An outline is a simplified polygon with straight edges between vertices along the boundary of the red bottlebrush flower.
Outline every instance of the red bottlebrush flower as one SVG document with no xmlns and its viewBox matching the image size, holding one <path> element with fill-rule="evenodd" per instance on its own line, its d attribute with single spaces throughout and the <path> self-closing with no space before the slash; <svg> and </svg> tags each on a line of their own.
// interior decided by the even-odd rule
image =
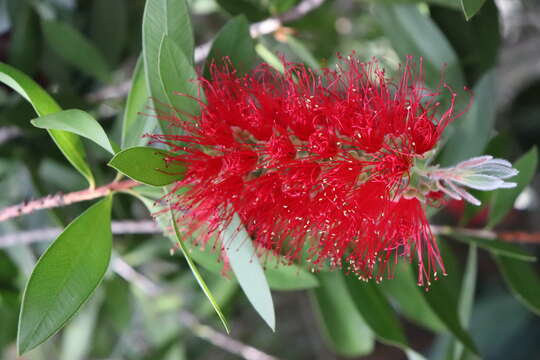
<svg viewBox="0 0 540 360">
<path fill-rule="evenodd" d="M 418 261 L 420 283 L 428 284 L 432 274 L 445 271 L 424 211 L 426 199 L 418 189 L 412 188 L 413 165 L 435 147 L 445 127 L 455 118 L 452 93 L 449 108 L 443 111 L 437 99 L 442 93 L 424 88 L 421 69 L 409 59 L 402 69 L 398 80 L 390 79 L 375 61 L 364 63 L 352 57 L 342 59 L 338 67 L 317 72 L 298 64 L 284 63 L 285 71 L 280 73 L 263 64 L 244 76 L 239 76 L 231 65 L 211 67 L 211 79 L 199 79 L 205 98 L 200 99 L 200 113 L 187 121 L 176 118 L 170 124 L 184 128 L 183 136 L 153 135 L 154 141 L 168 143 L 177 154 L 173 160 L 183 162 L 187 169 L 185 177 L 174 189 L 187 188 L 182 194 L 171 193 L 173 207 L 183 214 L 180 220 L 190 233 L 206 233 L 205 239 L 220 234 L 222 228 L 231 222 L 233 215 L 237 214 L 258 248 L 278 253 L 292 262 L 300 258 L 306 248 L 309 261 L 316 266 L 325 263 L 338 267 L 345 266 L 363 279 L 380 278 L 392 272 L 387 268 L 400 256 Z"/>
</svg>

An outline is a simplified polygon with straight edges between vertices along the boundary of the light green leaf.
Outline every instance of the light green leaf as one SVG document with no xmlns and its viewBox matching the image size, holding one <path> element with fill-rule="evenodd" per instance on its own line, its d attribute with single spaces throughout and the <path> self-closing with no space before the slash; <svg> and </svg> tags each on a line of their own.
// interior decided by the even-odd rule
<svg viewBox="0 0 540 360">
<path fill-rule="evenodd" d="M 159 76 L 169 104 L 172 105 L 171 113 L 175 113 L 186 120 L 190 120 L 186 114 L 195 115 L 198 111 L 199 106 L 198 102 L 184 95 L 188 95 L 193 97 L 198 98 L 198 94 L 197 75 L 190 61 L 178 45 L 175 44 L 169 36 L 164 35 L 159 50 L 158 62 L 159 68 Z"/>
<path fill-rule="evenodd" d="M 33 125 L 39 128 L 66 131 L 82 136 L 91 140 L 112 154 L 114 154 L 113 149 L 105 132 L 99 123 L 89 114 L 81 110 L 71 109 L 73 110 L 65 110 L 53 114 L 42 116 L 31 121 Z"/>
<path fill-rule="evenodd" d="M 460 0 L 461 7 L 465 16 L 467 20 L 470 20 L 481 8 L 484 4 L 486 0 Z"/>
<path fill-rule="evenodd" d="M 540 280 L 537 271 L 532 265 L 519 260 L 517 260 L 497 255 L 493 256 L 503 277 L 517 299 L 533 312 L 538 315 L 540 315 Z"/>
<path fill-rule="evenodd" d="M 536 257 L 533 255 L 523 250 L 517 246 L 503 241 L 492 239 L 486 239 L 467 236 L 453 235 L 453 237 L 460 241 L 471 244 L 490 251 L 494 254 L 524 261 L 536 261 Z"/>
<path fill-rule="evenodd" d="M 93 205 L 71 223 L 46 251 L 39 260 L 27 284 L 23 297 L 18 330 L 18 351 L 20 355 L 34 348 L 56 333 L 74 315 L 93 292 L 102 279 L 109 264 L 112 244 L 111 221 L 111 213 L 112 197 L 110 196 Z"/>
<path fill-rule="evenodd" d="M 52 114 L 62 110 L 51 96 L 29 77 L 16 69 L 6 64 L 0 63 L 0 82 L 11 88 L 18 93 L 31 104 L 37 114 L 41 116 Z M 80 138 L 76 135 L 68 132 L 56 130 L 49 130 L 49 133 L 58 147 L 71 164 L 86 178 L 91 187 L 94 186 L 94 179 L 91 171 L 86 161 L 86 154 Z"/>
<path fill-rule="evenodd" d="M 281 263 L 278 257 L 270 255 L 265 259 L 264 270 L 268 283 L 271 289 L 276 290 L 300 290 L 312 288 L 319 286 L 319 282 L 316 276 L 309 272 L 307 270 L 293 264 L 289 265 L 285 265 Z"/>
<path fill-rule="evenodd" d="M 355 305 L 365 321 L 377 336 L 384 342 L 406 349 L 408 346 L 406 338 L 400 323 L 397 317 L 385 296 L 379 289 L 377 284 L 372 281 L 361 281 L 352 275 L 345 277 L 348 290 Z"/>
<path fill-rule="evenodd" d="M 159 51 L 164 34 L 167 35 L 182 51 L 188 60 L 192 63 L 194 43 L 193 33 L 187 5 L 185 0 L 152 0 L 146 2 L 143 18 L 142 31 L 142 42 L 145 73 L 148 92 L 151 97 L 160 101 L 165 102 L 167 98 L 167 94 L 163 88 L 160 76 L 159 57 Z M 160 121 L 163 133 L 173 133 L 178 129 L 168 127 L 167 121 Z"/>
<path fill-rule="evenodd" d="M 121 151 L 115 155 L 108 165 L 114 168 L 123 174 L 133 179 L 142 183 L 154 186 L 164 186 L 180 180 L 184 177 L 185 167 L 182 163 L 173 160 L 167 161 L 175 155 L 167 151 L 149 147 L 133 147 Z"/>
<path fill-rule="evenodd" d="M 262 268 L 250 238 L 240 221 L 239 217 L 235 215 L 230 223 L 223 229 L 222 236 L 222 244 L 228 257 L 231 267 L 244 293 L 255 309 L 273 331 L 275 331 L 275 312 L 272 298 L 268 284 Z"/>
<path fill-rule="evenodd" d="M 213 295 L 209 289 L 190 256 L 189 251 L 185 246 L 183 241 L 181 239 L 178 229 L 177 223 L 172 210 L 170 211 L 171 217 L 171 221 L 175 236 L 177 245 L 181 250 L 193 274 L 204 293 L 212 305 L 215 311 L 218 315 L 228 334 L 229 332 L 229 328 L 226 319 L 221 310 Z"/>
<path fill-rule="evenodd" d="M 255 45 L 255 50 L 258 56 L 269 65 L 278 71 L 282 73 L 284 72 L 284 67 L 280 59 L 269 49 L 263 44 L 263 43 L 259 42 Z"/>
<path fill-rule="evenodd" d="M 155 117 L 141 115 L 139 112 L 143 110 L 145 104 L 148 100 L 148 96 L 144 71 L 143 57 L 139 57 L 133 73 L 131 89 L 128 95 L 123 120 L 121 145 L 123 149 L 131 147 L 144 145 L 147 141 L 142 136 L 147 133 L 151 133 L 156 126 L 156 121 Z"/>
<path fill-rule="evenodd" d="M 407 55 L 413 55 L 418 62 L 418 57 L 422 56 L 424 69 L 427 83 L 433 86 L 439 83 L 443 67 L 447 65 L 445 72 L 445 80 L 456 89 L 462 88 L 464 83 L 458 57 L 444 35 L 431 19 L 421 13 L 416 5 L 400 4 L 388 4 L 376 3 L 374 7 L 374 14 L 377 20 L 381 25 L 385 34 L 390 40 L 393 47 L 403 61 Z"/>
<path fill-rule="evenodd" d="M 498 224 L 512 209 L 515 201 L 519 195 L 531 181 L 536 171 L 538 160 L 538 152 L 536 147 L 534 147 L 516 161 L 513 167 L 518 170 L 520 173 L 510 180 L 517 183 L 516 188 L 506 189 L 500 189 L 495 192 L 491 203 L 489 215 L 488 228 L 491 228 Z"/>
<path fill-rule="evenodd" d="M 249 24 L 246 18 L 242 14 L 230 20 L 219 32 L 214 40 L 210 51 L 206 61 L 204 75 L 206 78 L 210 78 L 209 66 L 214 62 L 217 64 L 223 64 L 223 57 L 227 56 L 240 74 L 247 72 L 251 69 L 256 59 L 256 55 L 254 47 L 254 42 L 250 35 L 249 28 Z"/>
<path fill-rule="evenodd" d="M 314 310 L 318 313 L 321 327 L 326 338 L 332 348 L 340 355 L 354 357 L 368 354 L 372 352 L 374 347 L 374 341 L 373 334 L 357 310 L 345 283 L 342 273 L 334 271 L 335 272 L 321 272 L 316 275 L 320 283 L 319 287 L 312 290 L 312 299 L 314 306 Z"/>
<path fill-rule="evenodd" d="M 287 36 L 287 43 L 293 52 L 308 66 L 313 69 L 320 69 L 320 65 L 311 52 L 300 40 L 292 36 Z"/>
<path fill-rule="evenodd" d="M 101 81 L 106 82 L 109 78 L 109 68 L 103 56 L 96 47 L 77 30 L 69 24 L 53 20 L 42 20 L 42 28 L 45 38 L 51 49 L 61 57 L 69 64 L 75 67 L 82 72 L 95 77 Z"/>
<path fill-rule="evenodd" d="M 495 83 L 495 72 L 492 70 L 485 73 L 473 89 L 474 101 L 472 105 L 465 115 L 459 121 L 452 135 L 444 148 L 440 162 L 441 166 L 450 166 L 455 165 L 459 162 L 473 157 L 481 155 L 491 137 L 495 119 L 495 92 L 496 88 Z"/>
</svg>

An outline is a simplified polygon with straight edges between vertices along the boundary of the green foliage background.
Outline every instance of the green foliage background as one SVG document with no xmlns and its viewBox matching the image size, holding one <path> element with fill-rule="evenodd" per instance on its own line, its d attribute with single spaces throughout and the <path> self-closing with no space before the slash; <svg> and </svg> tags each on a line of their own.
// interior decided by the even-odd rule
<svg viewBox="0 0 540 360">
<path fill-rule="evenodd" d="M 110 220 L 148 220 L 164 187 L 183 175 L 181 166 L 171 176 L 154 171 L 160 162 L 141 136 L 151 131 L 174 131 L 146 115 L 154 105 L 151 96 L 164 104 L 188 110 L 196 105 L 187 98 L 172 95 L 174 91 L 197 95 L 197 87 L 189 80 L 207 71 L 195 47 L 215 38 L 207 59 L 228 55 L 242 72 L 262 61 L 279 67 L 279 55 L 315 68 L 335 64 L 338 54 L 355 54 L 366 61 L 374 56 L 391 71 L 408 55 L 423 57 L 427 84 L 437 84 L 443 67 L 446 82 L 462 95 L 459 106 L 465 107 L 469 98 L 463 87 L 473 88 L 474 100 L 467 114 L 454 123 L 439 159 L 445 165 L 485 153 L 511 160 L 520 171 L 517 189 L 482 194 L 483 208 L 446 209 L 434 215 L 433 223 L 528 232 L 538 231 L 538 198 L 535 180 L 540 129 L 538 50 L 540 29 L 523 14 L 540 14 L 540 7 L 531 1 L 523 0 L 513 10 L 490 0 L 326 0 L 320 8 L 284 25 L 288 27 L 252 40 L 248 24 L 290 12 L 301 0 L 0 0 L 0 83 L 0 151 L 0 204 L 1 208 L 40 196 L 101 186 L 125 175 L 146 184 L 90 203 L 78 203 L 0 223 L 0 358 L 15 359 L 19 351 L 27 359 L 235 359 L 240 357 L 208 343 L 203 330 L 187 320 L 186 312 L 221 332 L 230 329 L 230 336 L 281 359 L 385 358 L 434 359 L 530 359 L 540 357 L 540 283 L 537 263 L 538 245 L 520 246 L 503 241 L 455 235 L 450 227 L 439 240 L 449 275 L 433 284 L 428 293 L 416 285 L 414 268 L 400 262 L 394 279 L 376 283 L 362 283 L 339 272 L 310 273 L 300 265 L 287 268 L 274 266 L 278 259 L 269 259 L 263 267 L 252 260 L 249 240 L 228 253 L 234 273 L 224 278 L 216 254 L 180 241 L 167 213 L 158 220 L 169 236 L 141 234 L 111 235 Z M 122 278 L 122 266 L 135 270 L 145 278 Z M 34 238 L 26 243 L 11 238 L 34 230 Z M 181 249 L 173 256 L 169 251 L 175 243 Z M 49 230 L 66 228 L 61 235 Z"/>
</svg>

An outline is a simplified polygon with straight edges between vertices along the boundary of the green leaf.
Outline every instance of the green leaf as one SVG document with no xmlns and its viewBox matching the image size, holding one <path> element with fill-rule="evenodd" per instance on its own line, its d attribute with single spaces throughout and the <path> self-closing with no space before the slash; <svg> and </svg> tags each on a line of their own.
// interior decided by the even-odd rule
<svg viewBox="0 0 540 360">
<path fill-rule="evenodd" d="M 311 52 L 304 44 L 303 42 L 293 36 L 289 35 L 286 39 L 287 43 L 293 52 L 308 66 L 313 69 L 320 69 L 320 65 Z"/>
<path fill-rule="evenodd" d="M 404 262 L 399 262 L 396 266 L 395 273 L 395 277 L 381 282 L 379 286 L 384 293 L 390 298 L 395 300 L 400 311 L 410 320 L 435 332 L 441 332 L 446 329 L 445 325 L 442 323 L 424 298 L 422 292 L 425 291 L 418 286 L 410 265 Z"/>
<path fill-rule="evenodd" d="M 156 118 L 139 114 L 143 108 L 148 99 L 144 69 L 142 57 L 139 57 L 133 73 L 131 89 L 128 95 L 123 120 L 121 145 L 123 149 L 136 146 L 144 145 L 146 141 L 142 136 L 147 133 L 150 133 L 156 126 Z"/>
<path fill-rule="evenodd" d="M 178 45 L 175 44 L 169 36 L 164 35 L 159 50 L 158 62 L 159 66 L 159 76 L 168 102 L 173 108 L 171 112 L 176 112 L 178 116 L 182 117 L 186 120 L 191 120 L 183 114 L 195 115 L 198 112 L 199 106 L 198 102 L 184 95 L 188 95 L 193 97 L 198 98 L 198 94 L 197 75 L 190 61 Z"/>
<path fill-rule="evenodd" d="M 69 24 L 53 20 L 42 20 L 42 28 L 45 38 L 51 49 L 61 57 L 69 64 L 75 67 L 82 72 L 95 77 L 101 81 L 106 82 L 109 78 L 109 67 L 103 56 L 96 47 L 77 30 Z"/>
<path fill-rule="evenodd" d="M 514 163 L 514 168 L 518 170 L 519 174 L 509 180 L 518 184 L 515 188 L 507 189 L 500 189 L 495 192 L 491 203 L 489 215 L 488 228 L 491 228 L 498 224 L 512 209 L 515 201 L 519 195 L 531 181 L 536 171 L 538 160 L 538 155 L 537 149 L 535 146 Z"/>
<path fill-rule="evenodd" d="M 62 110 L 51 96 L 29 77 L 16 69 L 6 64 L 0 63 L 0 82 L 11 88 L 18 93 L 31 104 L 37 114 L 41 116 L 52 114 Z M 86 161 L 86 154 L 80 138 L 76 135 L 68 132 L 56 130 L 49 130 L 49 133 L 58 147 L 71 164 L 85 177 L 92 187 L 94 184 L 94 179 L 91 171 Z"/>
<path fill-rule="evenodd" d="M 172 210 L 170 211 L 171 217 L 171 221 L 174 232 L 176 238 L 176 242 L 181 250 L 193 274 L 204 293 L 212 305 L 215 311 L 218 315 L 228 334 L 229 332 L 229 328 L 225 317 L 214 297 L 205 282 L 198 270 L 195 264 L 191 258 L 188 250 L 181 239 L 178 229 L 177 223 Z"/>
<path fill-rule="evenodd" d="M 417 57 L 422 56 L 424 69 L 427 83 L 433 86 L 438 84 L 441 78 L 442 69 L 446 66 L 445 73 L 445 80 L 456 89 L 462 88 L 464 83 L 463 76 L 460 68 L 459 59 L 444 35 L 431 19 L 421 13 L 416 5 L 400 4 L 386 4 L 376 3 L 374 7 L 374 15 L 382 27 L 385 34 L 391 42 L 393 47 L 403 60 L 408 54 Z"/>
<path fill-rule="evenodd" d="M 209 66 L 214 62 L 219 65 L 223 64 L 223 57 L 227 56 L 240 74 L 247 72 L 251 69 L 256 59 L 256 55 L 254 46 L 254 42 L 250 35 L 249 24 L 246 18 L 241 15 L 232 19 L 220 30 L 212 44 L 212 46 L 206 61 L 204 75 L 206 78 L 210 78 L 210 71 Z"/>
<path fill-rule="evenodd" d="M 393 310 L 383 293 L 379 290 L 378 285 L 372 281 L 362 281 L 351 275 L 345 277 L 348 290 L 355 305 L 365 321 L 378 337 L 384 342 L 404 348 L 408 347 L 407 341 L 399 320 Z"/>
<path fill-rule="evenodd" d="M 484 4 L 486 0 L 460 0 L 462 10 L 467 20 L 470 20 L 481 8 Z"/>
<path fill-rule="evenodd" d="M 320 322 L 323 332 L 331 347 L 340 355 L 354 357 L 368 354 L 372 352 L 374 347 L 374 339 L 371 331 L 360 314 L 357 310 L 345 283 L 345 281 L 341 272 L 333 271 L 335 272 L 321 272 L 316 275 L 321 285 L 317 288 L 313 289 L 311 293 L 315 311 L 318 313 Z"/>
<path fill-rule="evenodd" d="M 535 262 L 537 258 L 533 255 L 523 250 L 517 246 L 503 241 L 492 239 L 476 238 L 478 237 L 455 235 L 454 233 L 453 237 L 460 241 L 471 244 L 490 251 L 494 254 L 519 260 Z"/>
<path fill-rule="evenodd" d="M 192 64 L 194 43 L 193 33 L 187 5 L 185 0 L 154 0 L 146 2 L 143 18 L 142 31 L 142 42 L 145 73 L 148 92 L 151 97 L 165 103 L 167 95 L 163 88 L 160 76 L 159 57 L 159 51 L 164 34 L 171 38 L 174 43 L 179 47 L 190 62 Z M 168 127 L 167 121 L 160 121 L 163 133 L 172 133 L 176 129 Z"/>
<path fill-rule="evenodd" d="M 107 0 L 97 0 L 92 2 L 91 16 L 90 21 L 91 28 L 90 34 L 93 41 L 107 60 L 108 64 L 113 66 L 117 64 L 121 57 L 126 47 L 129 33 L 128 24 L 130 14 L 127 0 L 117 0 L 113 1 Z"/>
<path fill-rule="evenodd" d="M 495 92 L 496 88 L 495 83 L 495 76 L 494 69 L 484 74 L 473 90 L 474 96 L 474 101 L 471 107 L 459 122 L 444 148 L 443 154 L 440 163 L 443 166 L 449 166 L 454 165 L 461 161 L 477 156 L 481 155 L 491 137 L 495 119 Z"/>
<path fill-rule="evenodd" d="M 540 281 L 536 269 L 532 265 L 519 260 L 517 260 L 497 255 L 493 256 L 503 277 L 517 299 L 533 312 L 538 315 L 540 315 Z"/>
<path fill-rule="evenodd" d="M 52 244 L 40 258 L 26 286 L 23 297 L 18 330 L 18 351 L 20 355 L 34 348 L 56 333 L 75 314 L 96 288 L 102 279 L 109 264 L 112 244 L 111 221 L 111 213 L 112 197 L 110 196 L 95 204 L 74 220 Z"/>
<path fill-rule="evenodd" d="M 463 327 L 458 314 L 458 300 L 451 291 L 449 287 L 451 285 L 447 279 L 440 279 L 437 281 L 432 282 L 428 291 L 423 292 L 425 299 L 433 311 L 452 334 L 469 350 L 475 354 L 478 354 L 476 347 L 470 335 Z"/>
<path fill-rule="evenodd" d="M 281 263 L 278 257 L 269 255 L 265 260 L 264 265 L 264 270 L 270 288 L 274 290 L 300 290 L 318 287 L 319 283 L 316 276 L 309 272 L 307 270 L 293 264 L 287 265 Z"/>
<path fill-rule="evenodd" d="M 244 15 L 251 21 L 259 21 L 264 19 L 270 16 L 267 10 L 262 6 L 263 2 L 256 0 L 217 0 L 217 3 L 226 11 L 230 14 L 234 16 L 239 15 Z"/>
<path fill-rule="evenodd" d="M 42 116 L 31 121 L 33 125 L 39 128 L 55 130 L 61 130 L 70 132 L 82 136 L 91 140 L 112 154 L 114 154 L 113 149 L 105 132 L 101 126 L 91 115 L 84 111 L 74 109 L 72 110 L 65 110 L 53 114 Z"/>
<path fill-rule="evenodd" d="M 255 309 L 273 331 L 275 331 L 275 312 L 272 298 L 268 284 L 262 268 L 250 238 L 240 221 L 239 217 L 235 215 L 230 223 L 223 229 L 222 236 L 222 244 L 228 257 L 231 267 L 244 293 Z"/>
<path fill-rule="evenodd" d="M 156 186 L 164 186 L 184 178 L 185 166 L 181 163 L 175 160 L 167 161 L 176 155 L 167 151 L 149 147 L 133 147 L 121 151 L 115 155 L 108 165 L 114 168 L 123 174 L 135 180 L 145 184 Z"/>
</svg>

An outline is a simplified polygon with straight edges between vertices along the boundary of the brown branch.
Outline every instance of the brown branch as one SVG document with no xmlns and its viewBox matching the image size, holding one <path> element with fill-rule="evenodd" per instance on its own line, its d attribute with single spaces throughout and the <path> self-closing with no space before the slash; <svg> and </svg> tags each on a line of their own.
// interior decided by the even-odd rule
<svg viewBox="0 0 540 360">
<path fill-rule="evenodd" d="M 140 184 L 132 179 L 119 182 L 115 182 L 96 188 L 83 190 L 66 194 L 62 193 L 51 195 L 38 199 L 11 206 L 0 210 L 0 222 L 40 210 L 53 208 L 63 206 L 83 201 L 104 197 L 114 191 L 125 190 Z"/>
</svg>

